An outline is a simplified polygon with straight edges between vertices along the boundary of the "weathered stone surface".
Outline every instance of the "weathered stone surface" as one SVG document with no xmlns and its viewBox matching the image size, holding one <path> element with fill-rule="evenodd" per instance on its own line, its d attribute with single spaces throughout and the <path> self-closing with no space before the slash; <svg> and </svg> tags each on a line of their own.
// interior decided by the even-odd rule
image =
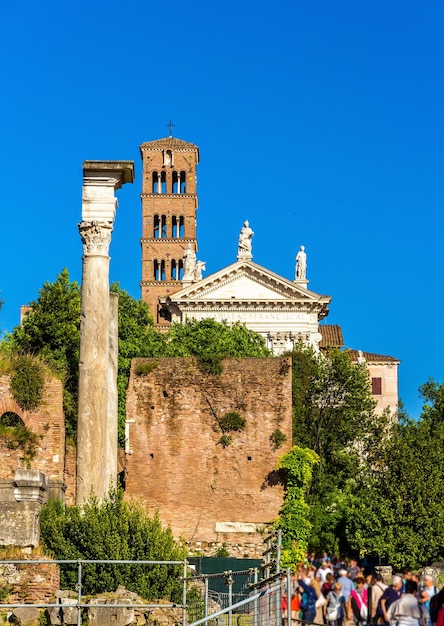
<svg viewBox="0 0 444 626">
<path fill-rule="evenodd" d="M 135 619 L 134 609 L 132 601 L 124 598 L 109 599 L 99 598 L 95 598 L 90 601 L 88 611 L 88 618 L 90 626 L 109 626 L 111 623 L 116 626 L 126 626 L 133 623 Z M 128 608 L 124 607 L 113 607 L 113 604 L 128 604 Z"/>
<path fill-rule="evenodd" d="M 77 602 L 77 598 L 68 597 L 66 596 L 62 597 L 58 595 L 61 603 L 59 607 L 51 607 L 47 609 L 51 623 L 55 626 L 77 624 L 78 620 L 78 609 L 74 606 Z M 65 593 L 72 595 L 71 592 L 58 592 L 58 594 Z"/>
<path fill-rule="evenodd" d="M 38 608 L 30 607 L 24 608 L 17 608 L 13 610 L 11 616 L 10 621 L 21 626 L 38 626 L 39 624 L 40 612 Z"/>
<path fill-rule="evenodd" d="M 115 483 L 117 474 L 117 441 L 111 453 L 110 436 L 113 441 L 117 432 L 117 403 L 114 398 L 116 382 L 114 370 L 109 376 L 110 364 L 114 367 L 115 356 L 110 354 L 110 306 L 109 283 L 109 258 L 108 253 L 117 205 L 115 190 L 134 179 L 134 163 L 129 161 L 85 161 L 83 169 L 84 175 L 82 194 L 82 222 L 78 225 L 83 245 L 83 252 L 80 339 L 79 377 L 76 496 L 77 503 L 81 504 L 92 495 L 102 499 Z M 111 331 L 112 348 L 116 351 L 115 333 Z M 110 385 L 113 390 L 111 401 L 109 394 Z"/>
</svg>

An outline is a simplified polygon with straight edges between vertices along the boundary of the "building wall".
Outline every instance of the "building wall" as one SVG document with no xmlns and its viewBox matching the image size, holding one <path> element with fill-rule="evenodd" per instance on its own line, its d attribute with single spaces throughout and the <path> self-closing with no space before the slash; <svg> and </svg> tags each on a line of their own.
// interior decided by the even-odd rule
<svg viewBox="0 0 444 626">
<path fill-rule="evenodd" d="M 388 407 L 392 415 L 396 414 L 398 406 L 398 367 L 397 363 L 378 363 L 366 362 L 369 373 L 371 383 L 374 378 L 381 378 L 381 394 L 373 395 L 373 399 L 377 402 L 376 411 L 380 415 Z"/>
<path fill-rule="evenodd" d="M 126 465 L 126 495 L 142 498 L 151 512 L 158 508 L 161 520 L 171 525 L 174 535 L 184 537 L 191 547 L 221 543 L 231 545 L 251 556 L 263 549 L 263 528 L 277 516 L 282 502 L 283 488 L 274 470 L 281 455 L 291 448 L 291 362 L 289 358 L 262 359 L 254 358 L 223 360 L 223 374 L 203 374 L 196 360 L 190 358 L 166 359 L 137 359 L 133 361 L 127 397 L 127 417 L 129 424 Z M 227 412 L 237 411 L 247 422 L 243 431 L 230 433 L 233 442 L 225 448 L 219 443 L 222 433 L 218 422 Z M 277 429 L 287 436 L 287 441 L 275 451 L 269 437 Z M 137 367 L 142 363 L 151 363 L 155 369 L 145 375 L 136 375 Z"/>
<path fill-rule="evenodd" d="M 65 453 L 65 431 L 63 407 L 63 390 L 62 383 L 59 379 L 47 377 L 42 400 L 37 410 L 33 411 L 24 411 L 19 407 L 10 390 L 10 375 L 1 375 L 0 380 L 0 418 L 6 412 L 15 412 L 23 421 L 25 426 L 39 436 L 36 456 L 31 462 L 31 468 L 40 470 L 49 480 L 63 481 Z M 8 448 L 4 440 L 0 438 L 0 480 L 13 477 L 16 469 L 21 466 L 22 450 L 18 448 L 14 450 Z"/>
</svg>

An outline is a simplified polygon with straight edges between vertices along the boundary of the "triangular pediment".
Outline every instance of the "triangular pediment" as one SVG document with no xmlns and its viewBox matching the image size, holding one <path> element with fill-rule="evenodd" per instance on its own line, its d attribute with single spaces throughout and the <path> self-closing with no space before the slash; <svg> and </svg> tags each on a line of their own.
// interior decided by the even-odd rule
<svg viewBox="0 0 444 626">
<path fill-rule="evenodd" d="M 185 287 L 171 296 L 171 301 L 178 303 L 193 302 L 231 302 L 235 301 L 250 302 L 271 301 L 280 302 L 298 302 L 313 303 L 318 302 L 327 304 L 331 298 L 317 294 L 307 289 L 305 285 L 293 282 L 258 265 L 249 260 L 241 260 L 197 282 Z"/>
</svg>

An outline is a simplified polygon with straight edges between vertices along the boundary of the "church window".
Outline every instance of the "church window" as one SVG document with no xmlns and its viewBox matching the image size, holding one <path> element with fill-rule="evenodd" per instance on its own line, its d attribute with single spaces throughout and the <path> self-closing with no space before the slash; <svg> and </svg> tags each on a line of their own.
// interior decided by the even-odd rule
<svg viewBox="0 0 444 626">
<path fill-rule="evenodd" d="M 172 260 L 171 263 L 171 279 L 173 280 L 177 280 L 177 275 L 178 269 L 176 260 Z"/>
<path fill-rule="evenodd" d="M 182 216 L 173 216 L 172 219 L 172 237 L 175 238 L 183 238 L 184 236 L 184 217 Z"/>
<path fill-rule="evenodd" d="M 173 155 L 171 150 L 164 150 L 163 153 L 163 166 L 166 167 L 171 167 L 173 164 Z"/>
<path fill-rule="evenodd" d="M 179 260 L 178 263 L 178 271 L 177 280 L 182 280 L 183 276 L 183 260 Z"/>
<path fill-rule="evenodd" d="M 167 236 L 166 215 L 162 215 L 161 218 L 161 238 L 166 238 Z"/>
<path fill-rule="evenodd" d="M 152 193 L 156 194 L 157 192 L 158 194 L 159 181 L 159 177 L 157 172 L 153 172 L 152 175 Z"/>
<path fill-rule="evenodd" d="M 154 268 L 154 280 L 159 281 L 164 281 L 165 279 L 165 262 L 163 259 L 162 261 L 154 260 L 153 266 Z"/>
<path fill-rule="evenodd" d="M 180 192 L 181 194 L 185 194 L 186 192 L 186 175 L 185 171 L 181 171 L 183 172 L 180 172 Z"/>
<path fill-rule="evenodd" d="M 175 194 L 179 193 L 179 177 L 177 172 L 175 170 L 172 174 L 172 193 Z"/>
<path fill-rule="evenodd" d="M 372 395 L 376 396 L 377 395 L 382 395 L 382 378 L 380 377 L 372 377 L 371 381 L 372 385 Z"/>
<path fill-rule="evenodd" d="M 154 221 L 153 234 L 154 238 L 159 238 L 160 236 L 160 219 L 159 215 L 154 215 Z"/>
<path fill-rule="evenodd" d="M 166 194 L 167 193 L 166 184 L 166 172 L 161 172 L 161 191 L 160 189 L 159 193 Z"/>
</svg>

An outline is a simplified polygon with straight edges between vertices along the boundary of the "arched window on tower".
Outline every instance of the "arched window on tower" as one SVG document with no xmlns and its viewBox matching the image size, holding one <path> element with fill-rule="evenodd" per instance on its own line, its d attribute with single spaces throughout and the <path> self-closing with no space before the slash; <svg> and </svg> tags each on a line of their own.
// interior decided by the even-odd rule
<svg viewBox="0 0 444 626">
<path fill-rule="evenodd" d="M 185 194 L 186 192 L 186 173 L 185 171 L 181 171 L 180 174 L 180 192 L 181 194 Z"/>
<path fill-rule="evenodd" d="M 177 172 L 175 171 L 173 171 L 172 176 L 172 193 L 175 194 L 179 193 L 179 176 Z"/>
<path fill-rule="evenodd" d="M 173 154 L 171 150 L 164 150 L 163 153 L 163 166 L 166 167 L 172 167 L 173 165 Z"/>
<path fill-rule="evenodd" d="M 154 238 L 159 238 L 160 236 L 160 218 L 158 214 L 154 215 L 153 234 Z"/>
<path fill-rule="evenodd" d="M 159 177 L 157 172 L 153 172 L 152 175 L 152 193 L 157 194 L 155 193 L 159 193 L 158 188 L 159 190 Z"/>
<path fill-rule="evenodd" d="M 172 216 L 171 220 L 172 222 L 172 238 L 178 238 L 179 232 L 178 224 L 178 220 L 176 216 Z"/>
<path fill-rule="evenodd" d="M 161 189 L 160 193 L 165 194 L 167 193 L 166 184 L 166 172 L 161 172 Z"/>
<path fill-rule="evenodd" d="M 161 238 L 166 238 L 167 236 L 166 215 L 162 215 L 161 218 Z"/>
<path fill-rule="evenodd" d="M 154 274 L 154 280 L 159 281 L 164 281 L 166 280 L 165 269 L 165 262 L 164 260 L 158 261 L 159 260 L 154 260 L 153 264 Z"/>
<path fill-rule="evenodd" d="M 182 280 L 183 276 L 183 261 L 182 259 L 178 261 L 178 280 Z"/>
<path fill-rule="evenodd" d="M 184 218 L 185 217 L 181 216 L 179 218 L 179 238 L 184 238 L 185 235 L 184 230 Z"/>
<path fill-rule="evenodd" d="M 174 280 L 178 280 L 177 274 L 178 272 L 177 261 L 175 260 L 171 260 L 171 279 Z"/>
</svg>

